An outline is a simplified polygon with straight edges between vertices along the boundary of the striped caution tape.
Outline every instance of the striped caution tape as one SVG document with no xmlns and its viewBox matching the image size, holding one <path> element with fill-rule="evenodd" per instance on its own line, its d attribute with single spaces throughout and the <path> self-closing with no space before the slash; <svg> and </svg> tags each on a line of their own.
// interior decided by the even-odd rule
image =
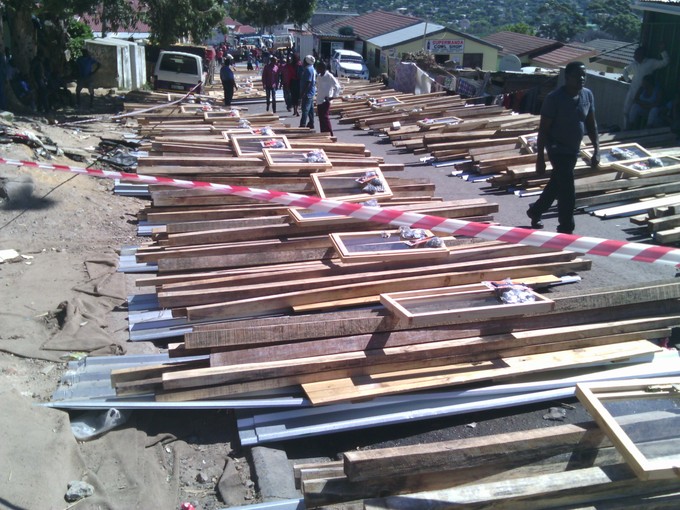
<svg viewBox="0 0 680 510">
<path fill-rule="evenodd" d="M 583 254 L 604 256 L 651 263 L 657 263 L 680 266 L 680 249 L 567 234 L 554 233 L 516 227 L 506 227 L 402 211 L 396 208 L 384 208 L 296 194 L 241 186 L 235 186 L 199 181 L 193 181 L 63 165 L 6 159 L 0 157 L 0 164 L 84 174 L 102 178 L 115 179 L 151 184 L 160 184 L 183 188 L 210 189 L 214 191 L 292 207 L 298 207 L 353 217 L 364 220 L 393 225 L 427 229 L 446 234 L 474 237 L 559 250 L 568 250 Z"/>
</svg>

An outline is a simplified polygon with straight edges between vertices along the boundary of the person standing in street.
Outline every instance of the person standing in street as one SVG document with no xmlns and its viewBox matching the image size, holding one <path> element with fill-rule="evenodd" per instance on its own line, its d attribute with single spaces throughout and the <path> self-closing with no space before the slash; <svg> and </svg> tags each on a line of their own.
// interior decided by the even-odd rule
<svg viewBox="0 0 680 510">
<path fill-rule="evenodd" d="M 300 83 L 300 110 L 301 112 L 300 127 L 307 127 L 314 130 L 314 97 L 316 93 L 316 74 L 314 69 L 314 65 L 316 60 L 312 55 L 307 55 L 304 59 L 304 66 L 301 74 Z"/>
<path fill-rule="evenodd" d="M 624 68 L 623 74 L 619 79 L 630 84 L 624 103 L 623 114 L 624 129 L 631 129 L 628 123 L 630 116 L 630 111 L 635 101 L 638 91 L 642 85 L 644 77 L 668 65 L 670 61 L 669 55 L 663 42 L 660 47 L 660 59 L 651 58 L 647 57 L 647 51 L 645 47 L 641 46 L 636 49 L 634 53 L 634 61 Z"/>
<path fill-rule="evenodd" d="M 340 84 L 333 74 L 329 72 L 326 65 L 322 60 L 317 63 L 317 112 L 319 120 L 320 132 L 326 132 L 333 136 L 333 132 L 330 120 L 330 112 L 331 100 L 341 94 L 342 88 Z"/>
<path fill-rule="evenodd" d="M 232 67 L 233 57 L 228 53 L 224 58 L 224 62 L 220 70 L 220 79 L 222 83 L 224 95 L 224 106 L 230 106 L 233 98 L 234 91 L 238 87 L 235 81 L 234 71 Z"/>
<path fill-rule="evenodd" d="M 291 106 L 293 109 L 293 116 L 299 116 L 300 96 L 300 79 L 303 67 L 300 62 L 297 54 L 293 54 L 288 65 L 289 69 L 290 87 L 290 98 Z"/>
<path fill-rule="evenodd" d="M 527 214 L 531 220 L 531 227 L 535 229 L 543 228 L 541 217 L 551 206 L 556 198 L 558 202 L 558 223 L 557 232 L 571 234 L 575 228 L 574 217 L 575 196 L 574 169 L 578 159 L 584 134 L 587 133 L 593 148 L 591 167 L 596 168 L 599 164 L 599 142 L 595 117 L 595 108 L 594 97 L 591 91 L 584 87 L 586 76 L 586 68 L 582 62 L 570 62 L 565 69 L 565 85 L 547 95 L 542 106 L 537 142 L 537 152 L 536 171 L 538 175 L 544 175 L 546 171 L 545 153 L 546 149 L 552 168 L 549 181 L 537 201 L 528 208 Z"/>
<path fill-rule="evenodd" d="M 279 70 L 275 56 L 270 56 L 268 62 L 264 67 L 262 73 L 262 84 L 266 94 L 266 109 L 268 112 L 271 104 L 272 112 L 276 114 L 276 92 L 280 81 L 279 74 Z"/>
<path fill-rule="evenodd" d="M 87 49 L 83 49 L 81 56 L 77 59 L 76 64 L 78 73 L 76 91 L 76 106 L 80 108 L 80 95 L 83 88 L 87 88 L 90 96 L 90 109 L 93 105 L 94 94 L 93 77 L 102 65 L 92 57 Z"/>
</svg>

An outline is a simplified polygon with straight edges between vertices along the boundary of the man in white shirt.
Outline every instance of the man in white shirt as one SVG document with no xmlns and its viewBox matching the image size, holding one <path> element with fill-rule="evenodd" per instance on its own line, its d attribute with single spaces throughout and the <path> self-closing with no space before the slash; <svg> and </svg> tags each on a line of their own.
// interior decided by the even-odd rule
<svg viewBox="0 0 680 510">
<path fill-rule="evenodd" d="M 665 48 L 665 44 L 661 44 L 661 59 L 650 58 L 646 57 L 646 49 L 641 46 L 636 49 L 634 55 L 634 61 L 625 67 L 620 80 L 629 82 L 630 86 L 625 100 L 623 113 L 624 117 L 623 121 L 624 129 L 629 128 L 627 120 L 630 110 L 634 102 L 636 95 L 642 84 L 643 78 L 657 70 L 667 66 L 670 60 L 669 55 Z"/>
<path fill-rule="evenodd" d="M 318 119 L 319 118 L 320 132 L 327 132 L 333 135 L 329 112 L 332 99 L 339 96 L 342 91 L 342 87 L 333 74 L 328 70 L 326 65 L 323 61 L 319 61 L 317 65 L 317 94 L 316 98 Z"/>
</svg>

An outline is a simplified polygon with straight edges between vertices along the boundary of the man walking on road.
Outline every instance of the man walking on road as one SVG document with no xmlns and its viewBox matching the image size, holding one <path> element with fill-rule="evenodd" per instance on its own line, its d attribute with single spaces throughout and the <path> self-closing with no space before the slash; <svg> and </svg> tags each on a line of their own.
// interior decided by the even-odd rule
<svg viewBox="0 0 680 510">
<path fill-rule="evenodd" d="M 594 149 L 590 164 L 595 169 L 599 164 L 599 143 L 596 123 L 594 98 L 592 92 L 584 87 L 586 76 L 586 68 L 582 62 L 570 62 L 565 69 L 565 85 L 550 93 L 545 99 L 542 108 L 537 143 L 536 171 L 540 176 L 546 173 L 545 150 L 547 150 L 552 169 L 549 181 L 539 198 L 528 210 L 527 214 L 531 220 L 531 227 L 537 229 L 543 228 L 541 217 L 551 206 L 556 198 L 558 202 L 558 232 L 571 234 L 575 228 L 574 217 L 575 196 L 574 169 L 577 162 L 584 133 L 586 132 Z"/>
</svg>

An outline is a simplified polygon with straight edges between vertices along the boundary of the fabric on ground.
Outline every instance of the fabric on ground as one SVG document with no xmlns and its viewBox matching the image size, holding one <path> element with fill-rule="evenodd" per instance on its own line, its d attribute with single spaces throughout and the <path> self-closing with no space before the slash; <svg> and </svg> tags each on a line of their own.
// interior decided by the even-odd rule
<svg viewBox="0 0 680 510">
<path fill-rule="evenodd" d="M 136 429 L 134 421 L 97 439 L 78 444 L 71 431 L 68 413 L 58 410 L 35 406 L 31 400 L 11 390 L 0 389 L 0 409 L 11 410 L 0 414 L 0 430 L 4 431 L 0 446 L 0 507 L 28 509 L 66 508 L 68 504 L 64 499 L 68 483 L 75 480 L 85 481 L 95 487 L 94 495 L 78 503 L 77 508 L 111 510 L 138 508 L 178 508 L 180 503 L 176 499 L 179 492 L 179 455 L 173 446 L 167 450 L 160 440 Z"/>
</svg>

